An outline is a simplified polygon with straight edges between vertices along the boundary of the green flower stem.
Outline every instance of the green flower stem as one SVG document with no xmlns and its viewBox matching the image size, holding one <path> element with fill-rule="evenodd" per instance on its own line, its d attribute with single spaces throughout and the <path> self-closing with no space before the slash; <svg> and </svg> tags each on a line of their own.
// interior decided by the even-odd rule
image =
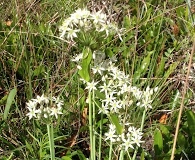
<svg viewBox="0 0 195 160">
<path fill-rule="evenodd" d="M 94 155 L 93 153 L 94 159 L 95 160 L 96 160 L 96 153 L 95 155 L 96 151 L 95 145 L 96 147 L 95 142 L 96 137 L 95 134 L 95 113 L 96 115 L 95 110 L 95 103 L 94 102 L 95 98 L 95 94 L 93 89 L 93 98 L 92 102 L 93 100 L 92 105 L 93 109 L 92 107 L 93 112 L 92 110 L 93 114 L 93 123 L 92 121 L 93 125 L 93 149 Z"/>
<path fill-rule="evenodd" d="M 90 91 L 88 96 L 89 104 L 89 124 L 90 138 L 90 149 L 91 147 L 90 158 L 92 160 L 96 160 L 94 159 L 93 144 L 93 131 L 92 116 L 92 108 L 91 97 L 91 93 Z"/>
<path fill-rule="evenodd" d="M 120 154 L 119 160 L 124 160 L 124 149 L 122 147 Z"/>
<path fill-rule="evenodd" d="M 112 160 L 112 142 L 110 140 L 110 145 L 109 156 L 109 160 Z"/>
<path fill-rule="evenodd" d="M 144 123 L 146 115 L 146 110 L 148 109 L 144 109 L 143 115 L 142 116 L 142 120 L 140 130 L 141 133 L 143 131 Z M 138 146 L 136 146 L 136 148 L 134 152 L 134 154 L 132 160 L 135 160 L 138 150 Z"/>
<path fill-rule="evenodd" d="M 51 124 L 47 124 L 47 130 L 49 138 L 49 142 L 50 152 L 51 160 L 55 160 L 55 156 L 54 143 L 54 139 L 53 134 L 54 136 L 53 131 L 53 124 L 49 125 Z"/>
<path fill-rule="evenodd" d="M 101 115 L 100 126 L 100 130 L 99 143 L 99 157 L 97 158 L 101 159 L 101 154 L 102 150 L 101 152 L 102 147 L 101 149 L 102 141 L 102 135 L 103 121 L 103 114 L 101 111 Z"/>
</svg>

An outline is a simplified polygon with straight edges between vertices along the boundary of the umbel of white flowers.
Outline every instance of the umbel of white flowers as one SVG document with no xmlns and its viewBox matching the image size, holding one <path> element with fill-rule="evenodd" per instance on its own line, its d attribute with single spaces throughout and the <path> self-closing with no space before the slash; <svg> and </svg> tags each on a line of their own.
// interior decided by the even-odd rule
<svg viewBox="0 0 195 160">
<path fill-rule="evenodd" d="M 37 99 L 32 99 L 30 100 L 26 103 L 28 111 L 27 115 L 30 119 L 34 118 L 39 119 L 45 118 L 43 119 L 49 119 L 53 117 L 53 116 L 57 119 L 59 114 L 62 114 L 62 111 L 63 101 L 60 100 L 59 97 L 47 97 L 43 95 L 39 96 L 39 95 L 35 98 Z"/>
<path fill-rule="evenodd" d="M 112 23 L 107 19 L 107 15 L 103 13 L 100 11 L 92 13 L 86 9 L 77 9 L 71 16 L 64 20 L 64 21 L 60 27 L 59 26 L 60 34 L 60 38 L 62 38 L 66 37 L 66 39 L 74 41 L 74 37 L 75 39 L 80 31 L 88 32 L 91 30 L 93 33 L 94 31 L 94 30 L 98 32 L 105 33 L 105 37 L 106 37 L 111 34 L 114 35 L 114 34 L 118 34 L 119 37 L 122 42 L 121 33 L 121 32 L 125 30 L 123 29 L 117 29 L 119 28 L 115 25 L 117 24 Z"/>
<path fill-rule="evenodd" d="M 119 122 L 124 128 L 122 134 L 118 134 L 116 126 L 111 123 L 108 128 L 110 129 L 105 134 L 105 140 L 111 141 L 112 143 L 119 144 L 120 148 L 122 148 L 127 152 L 130 148 L 133 149 L 137 146 L 140 147 L 140 144 L 143 143 L 142 138 L 142 134 L 141 128 L 135 128 L 131 123 L 131 118 L 129 114 L 127 114 L 131 109 L 131 107 L 135 106 L 143 108 L 146 110 L 152 109 L 152 103 L 154 98 L 154 94 L 158 91 L 158 87 L 154 88 L 146 87 L 146 89 L 142 90 L 136 86 L 133 86 L 130 81 L 130 75 L 127 74 L 119 69 L 114 62 L 108 59 L 107 60 L 99 59 L 98 56 L 99 52 L 94 52 L 93 58 L 96 63 L 92 63 L 91 67 L 91 71 L 93 74 L 93 78 L 89 83 L 83 79 L 80 80 L 86 85 L 85 89 L 91 92 L 97 90 L 103 95 L 101 98 L 97 97 L 94 99 L 99 99 L 100 104 L 99 108 L 99 112 L 108 115 L 117 115 L 119 118 Z M 71 60 L 79 64 L 82 59 L 82 53 L 78 54 Z M 89 102 L 88 98 L 86 102 Z"/>
</svg>

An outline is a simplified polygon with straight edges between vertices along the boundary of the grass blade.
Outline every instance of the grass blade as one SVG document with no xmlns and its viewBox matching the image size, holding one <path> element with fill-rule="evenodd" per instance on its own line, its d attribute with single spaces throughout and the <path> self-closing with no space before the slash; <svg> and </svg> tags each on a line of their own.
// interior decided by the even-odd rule
<svg viewBox="0 0 195 160">
<path fill-rule="evenodd" d="M 5 108 L 4 113 L 4 120 L 7 120 L 8 115 L 13 101 L 14 101 L 15 96 L 17 92 L 17 89 L 15 88 L 11 90 L 8 96 Z"/>
</svg>

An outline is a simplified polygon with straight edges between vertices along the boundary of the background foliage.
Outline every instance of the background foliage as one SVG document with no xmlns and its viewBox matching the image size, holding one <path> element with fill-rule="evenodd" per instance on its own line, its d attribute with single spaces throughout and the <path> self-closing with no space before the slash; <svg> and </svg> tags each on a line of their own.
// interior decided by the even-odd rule
<svg viewBox="0 0 195 160">
<path fill-rule="evenodd" d="M 0 4 L 0 106 L 0 159 L 48 159 L 48 140 L 46 129 L 36 121 L 30 122 L 26 116 L 27 113 L 25 103 L 30 99 L 37 95 L 50 93 L 63 97 L 64 103 L 65 111 L 56 124 L 54 128 L 55 132 L 56 156 L 60 158 L 66 155 L 72 155 L 68 157 L 78 157 L 82 159 L 89 156 L 89 148 L 88 144 L 89 140 L 87 123 L 81 127 L 79 125 L 80 120 L 88 118 L 84 115 L 86 94 L 83 87 L 78 85 L 79 78 L 76 74 L 76 65 L 69 60 L 82 50 L 82 46 L 74 47 L 72 43 L 67 43 L 63 40 L 59 38 L 59 25 L 61 25 L 63 20 L 78 8 L 87 6 L 89 10 L 94 11 L 101 10 L 110 16 L 109 18 L 117 22 L 119 26 L 125 28 L 126 32 L 123 36 L 124 40 L 121 42 L 117 38 L 109 39 L 102 47 L 108 57 L 116 56 L 118 60 L 117 63 L 120 69 L 133 76 L 132 84 L 141 88 L 148 86 L 154 87 L 158 86 L 160 90 L 154 102 L 154 107 L 148 114 L 146 122 L 144 125 L 145 132 L 144 137 L 145 142 L 139 152 L 139 157 L 145 157 L 145 159 L 170 159 L 172 148 L 176 124 L 183 91 L 183 87 L 192 45 L 194 33 L 194 13 L 195 1 L 189 1 L 180 0 L 170 1 L 153 0 L 145 1 L 124 1 L 120 0 L 103 2 L 99 1 L 76 0 L 76 1 L 61 0 L 57 1 L 51 0 L 30 0 L 26 1 L 22 0 L 9 1 L 3 0 Z M 194 106 L 194 89 L 195 63 L 192 64 L 190 72 L 189 83 L 184 102 L 185 106 L 181 121 L 175 155 L 177 159 L 192 159 L 195 155 L 195 144 L 194 125 L 195 121 Z M 131 114 L 135 124 L 140 122 L 141 115 L 133 111 Z M 102 154 L 104 156 L 108 155 L 108 150 L 106 147 Z M 163 115 L 167 115 L 164 121 L 161 119 Z M 80 100 L 80 106 L 74 105 Z M 73 144 L 75 137 L 78 137 L 73 146 Z"/>
</svg>

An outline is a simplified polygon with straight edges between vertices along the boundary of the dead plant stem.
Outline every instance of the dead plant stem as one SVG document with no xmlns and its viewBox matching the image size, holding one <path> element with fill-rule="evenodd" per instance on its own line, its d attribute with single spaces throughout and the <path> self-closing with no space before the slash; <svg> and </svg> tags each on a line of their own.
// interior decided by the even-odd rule
<svg viewBox="0 0 195 160">
<path fill-rule="evenodd" d="M 174 157 L 176 145 L 178 135 L 179 129 L 181 118 L 182 113 L 184 106 L 184 101 L 187 88 L 189 77 L 190 70 L 192 62 L 193 56 L 195 49 L 195 35 L 193 38 L 193 44 L 190 57 L 188 65 L 188 68 L 186 76 L 183 90 L 182 94 L 182 98 L 180 108 L 178 117 L 177 124 L 174 137 L 174 141 L 171 155 L 171 159 L 169 160 L 174 160 Z"/>
</svg>

